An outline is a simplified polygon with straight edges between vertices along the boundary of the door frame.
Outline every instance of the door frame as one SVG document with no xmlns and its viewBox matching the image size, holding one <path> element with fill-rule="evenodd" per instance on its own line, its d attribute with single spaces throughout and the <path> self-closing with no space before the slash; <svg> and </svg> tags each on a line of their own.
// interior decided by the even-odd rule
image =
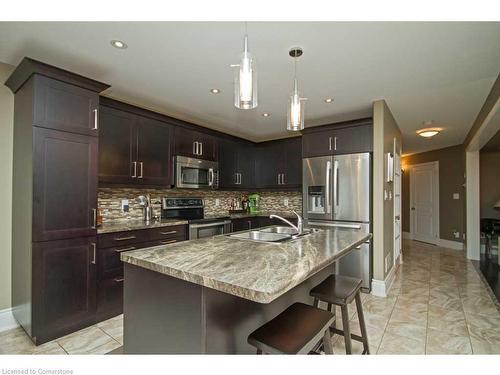
<svg viewBox="0 0 500 375">
<path fill-rule="evenodd" d="M 409 206 L 410 212 L 409 211 L 410 220 L 410 234 L 413 239 L 414 232 L 414 216 L 412 212 L 411 207 L 413 203 L 414 191 L 414 185 L 413 168 L 421 166 L 433 166 L 434 176 L 436 182 L 434 185 L 434 196 L 435 196 L 433 213 L 434 215 L 434 229 L 435 235 L 433 244 L 438 245 L 440 237 L 440 227 L 439 222 L 440 218 L 439 201 L 439 161 L 432 161 L 432 162 L 413 164 L 409 166 L 410 194 L 410 201 L 409 199 L 410 207 Z"/>
</svg>

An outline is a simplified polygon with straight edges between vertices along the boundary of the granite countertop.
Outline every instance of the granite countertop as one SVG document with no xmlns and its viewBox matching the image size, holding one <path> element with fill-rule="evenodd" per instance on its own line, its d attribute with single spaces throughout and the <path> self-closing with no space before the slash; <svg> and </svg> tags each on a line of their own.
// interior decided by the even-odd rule
<svg viewBox="0 0 500 375">
<path fill-rule="evenodd" d="M 371 237 L 370 233 L 363 233 L 350 229 L 333 228 L 320 231 L 292 241 L 272 244 L 233 239 L 223 235 L 133 251 L 121 253 L 121 261 L 134 265 L 260 303 L 269 303 L 304 281 Z"/>
<path fill-rule="evenodd" d="M 103 223 L 97 230 L 98 234 L 118 232 L 135 230 L 146 229 L 179 225 L 184 225 L 188 224 L 188 220 L 172 219 L 168 219 L 166 220 L 152 221 L 148 223 L 143 220 L 138 220 L 120 221 L 112 222 L 112 221 Z"/>
</svg>

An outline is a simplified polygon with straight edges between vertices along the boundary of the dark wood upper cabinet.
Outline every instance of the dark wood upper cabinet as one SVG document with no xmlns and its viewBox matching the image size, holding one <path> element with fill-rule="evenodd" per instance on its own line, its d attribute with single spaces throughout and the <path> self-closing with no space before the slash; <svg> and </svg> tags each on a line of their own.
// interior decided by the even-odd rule
<svg viewBox="0 0 500 375">
<path fill-rule="evenodd" d="M 256 153 L 255 178 L 257 187 L 264 188 L 291 188 L 300 187 L 302 180 L 302 158 L 301 151 L 302 145 L 300 136 L 295 138 L 267 142 L 256 145 Z"/>
<path fill-rule="evenodd" d="M 33 226 L 33 241 L 43 241 L 96 235 L 95 211 L 97 207 L 97 177 L 98 143 L 97 138 L 54 130 L 34 127 L 33 132 Z"/>
<path fill-rule="evenodd" d="M 137 177 L 137 163 L 133 165 L 134 158 L 136 151 L 134 139 L 136 122 L 136 116 L 127 112 L 101 106 L 100 109 L 99 145 L 99 181 L 102 182 L 130 184 L 134 182 L 134 172 Z"/>
<path fill-rule="evenodd" d="M 373 128 L 371 119 L 363 119 L 307 129 L 303 133 L 303 158 L 341 154 L 345 154 L 367 152 L 373 152 Z"/>
<path fill-rule="evenodd" d="M 216 137 L 193 130 L 178 126 L 176 126 L 174 133 L 174 155 L 177 156 L 177 155 L 213 161 L 217 160 L 218 153 Z"/>
<path fill-rule="evenodd" d="M 55 80 L 42 76 L 36 74 L 34 87 L 35 93 L 33 125 L 53 129 L 93 136 L 97 136 L 98 132 L 98 126 L 99 94 L 93 91 Z"/>
<path fill-rule="evenodd" d="M 255 157 L 254 146 L 250 143 L 240 141 L 228 140 L 219 140 L 219 165 L 220 169 L 219 184 L 221 188 L 247 189 L 255 186 Z"/>
<path fill-rule="evenodd" d="M 32 336 L 36 338 L 36 343 L 43 343 L 93 323 L 96 306 L 96 237 L 91 237 L 65 240 L 33 243 L 33 261 L 36 266 L 33 270 L 33 326 Z"/>
<path fill-rule="evenodd" d="M 101 106 L 99 137 L 99 181 L 105 183 L 115 183 L 131 185 L 153 185 L 164 186 L 173 184 L 171 144 L 172 132 L 171 127 L 166 123 L 113 108 Z"/>
<path fill-rule="evenodd" d="M 137 127 L 137 156 L 138 170 L 137 179 L 144 184 L 153 185 L 173 185 L 173 165 L 171 161 L 172 154 L 171 151 L 171 127 L 164 123 L 152 119 L 144 118 L 140 118 Z"/>
</svg>

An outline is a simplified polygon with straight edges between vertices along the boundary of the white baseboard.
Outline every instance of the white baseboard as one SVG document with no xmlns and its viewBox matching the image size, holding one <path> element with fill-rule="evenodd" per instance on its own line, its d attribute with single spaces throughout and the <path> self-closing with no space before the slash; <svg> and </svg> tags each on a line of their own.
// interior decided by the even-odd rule
<svg viewBox="0 0 500 375">
<path fill-rule="evenodd" d="M 372 279 L 372 289 L 371 294 L 380 297 L 387 297 L 387 296 L 396 276 L 396 272 L 399 267 L 400 262 L 398 260 L 395 265 L 391 269 L 387 276 L 386 276 L 385 280 Z"/>
<path fill-rule="evenodd" d="M 454 241 L 443 239 L 438 239 L 438 244 L 439 246 L 451 249 L 458 250 L 464 250 L 464 246 L 462 242 Z"/>
<path fill-rule="evenodd" d="M 439 238 L 438 240 L 437 238 L 436 245 L 438 246 L 445 247 L 451 249 L 460 250 L 464 250 L 464 244 L 461 242 L 457 241 L 453 241 Z M 402 235 L 403 239 L 412 240 L 413 240 L 413 237 L 412 233 L 408 232 L 402 232 Z"/>
<path fill-rule="evenodd" d="M 0 332 L 1 332 L 15 328 L 19 326 L 19 325 L 14 317 L 12 313 L 12 308 L 6 308 L 8 309 L 0 310 Z"/>
</svg>

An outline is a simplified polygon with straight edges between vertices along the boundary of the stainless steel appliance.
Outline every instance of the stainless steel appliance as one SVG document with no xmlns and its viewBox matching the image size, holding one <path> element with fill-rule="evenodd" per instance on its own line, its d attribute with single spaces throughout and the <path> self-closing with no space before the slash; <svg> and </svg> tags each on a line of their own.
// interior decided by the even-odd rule
<svg viewBox="0 0 500 375">
<path fill-rule="evenodd" d="M 229 233 L 231 230 L 231 222 L 229 217 L 205 217 L 203 200 L 200 198 L 172 198 L 164 197 L 162 200 L 162 219 L 183 219 L 188 221 L 189 231 L 189 239 L 195 239 L 214 236 L 216 235 Z"/>
<path fill-rule="evenodd" d="M 180 156 L 176 156 L 175 161 L 175 186 L 178 188 L 212 189 L 218 188 L 219 182 L 219 167 L 218 162 Z"/>
<path fill-rule="evenodd" d="M 355 230 L 371 232 L 371 158 L 370 153 L 353 154 L 308 158 L 303 160 L 303 215 L 307 225 L 314 227 L 336 227 L 342 230 Z M 354 251 L 337 262 L 337 274 L 362 278 L 364 291 L 371 290 L 372 268 L 372 254 L 371 241 L 361 245 L 358 251 Z"/>
</svg>

